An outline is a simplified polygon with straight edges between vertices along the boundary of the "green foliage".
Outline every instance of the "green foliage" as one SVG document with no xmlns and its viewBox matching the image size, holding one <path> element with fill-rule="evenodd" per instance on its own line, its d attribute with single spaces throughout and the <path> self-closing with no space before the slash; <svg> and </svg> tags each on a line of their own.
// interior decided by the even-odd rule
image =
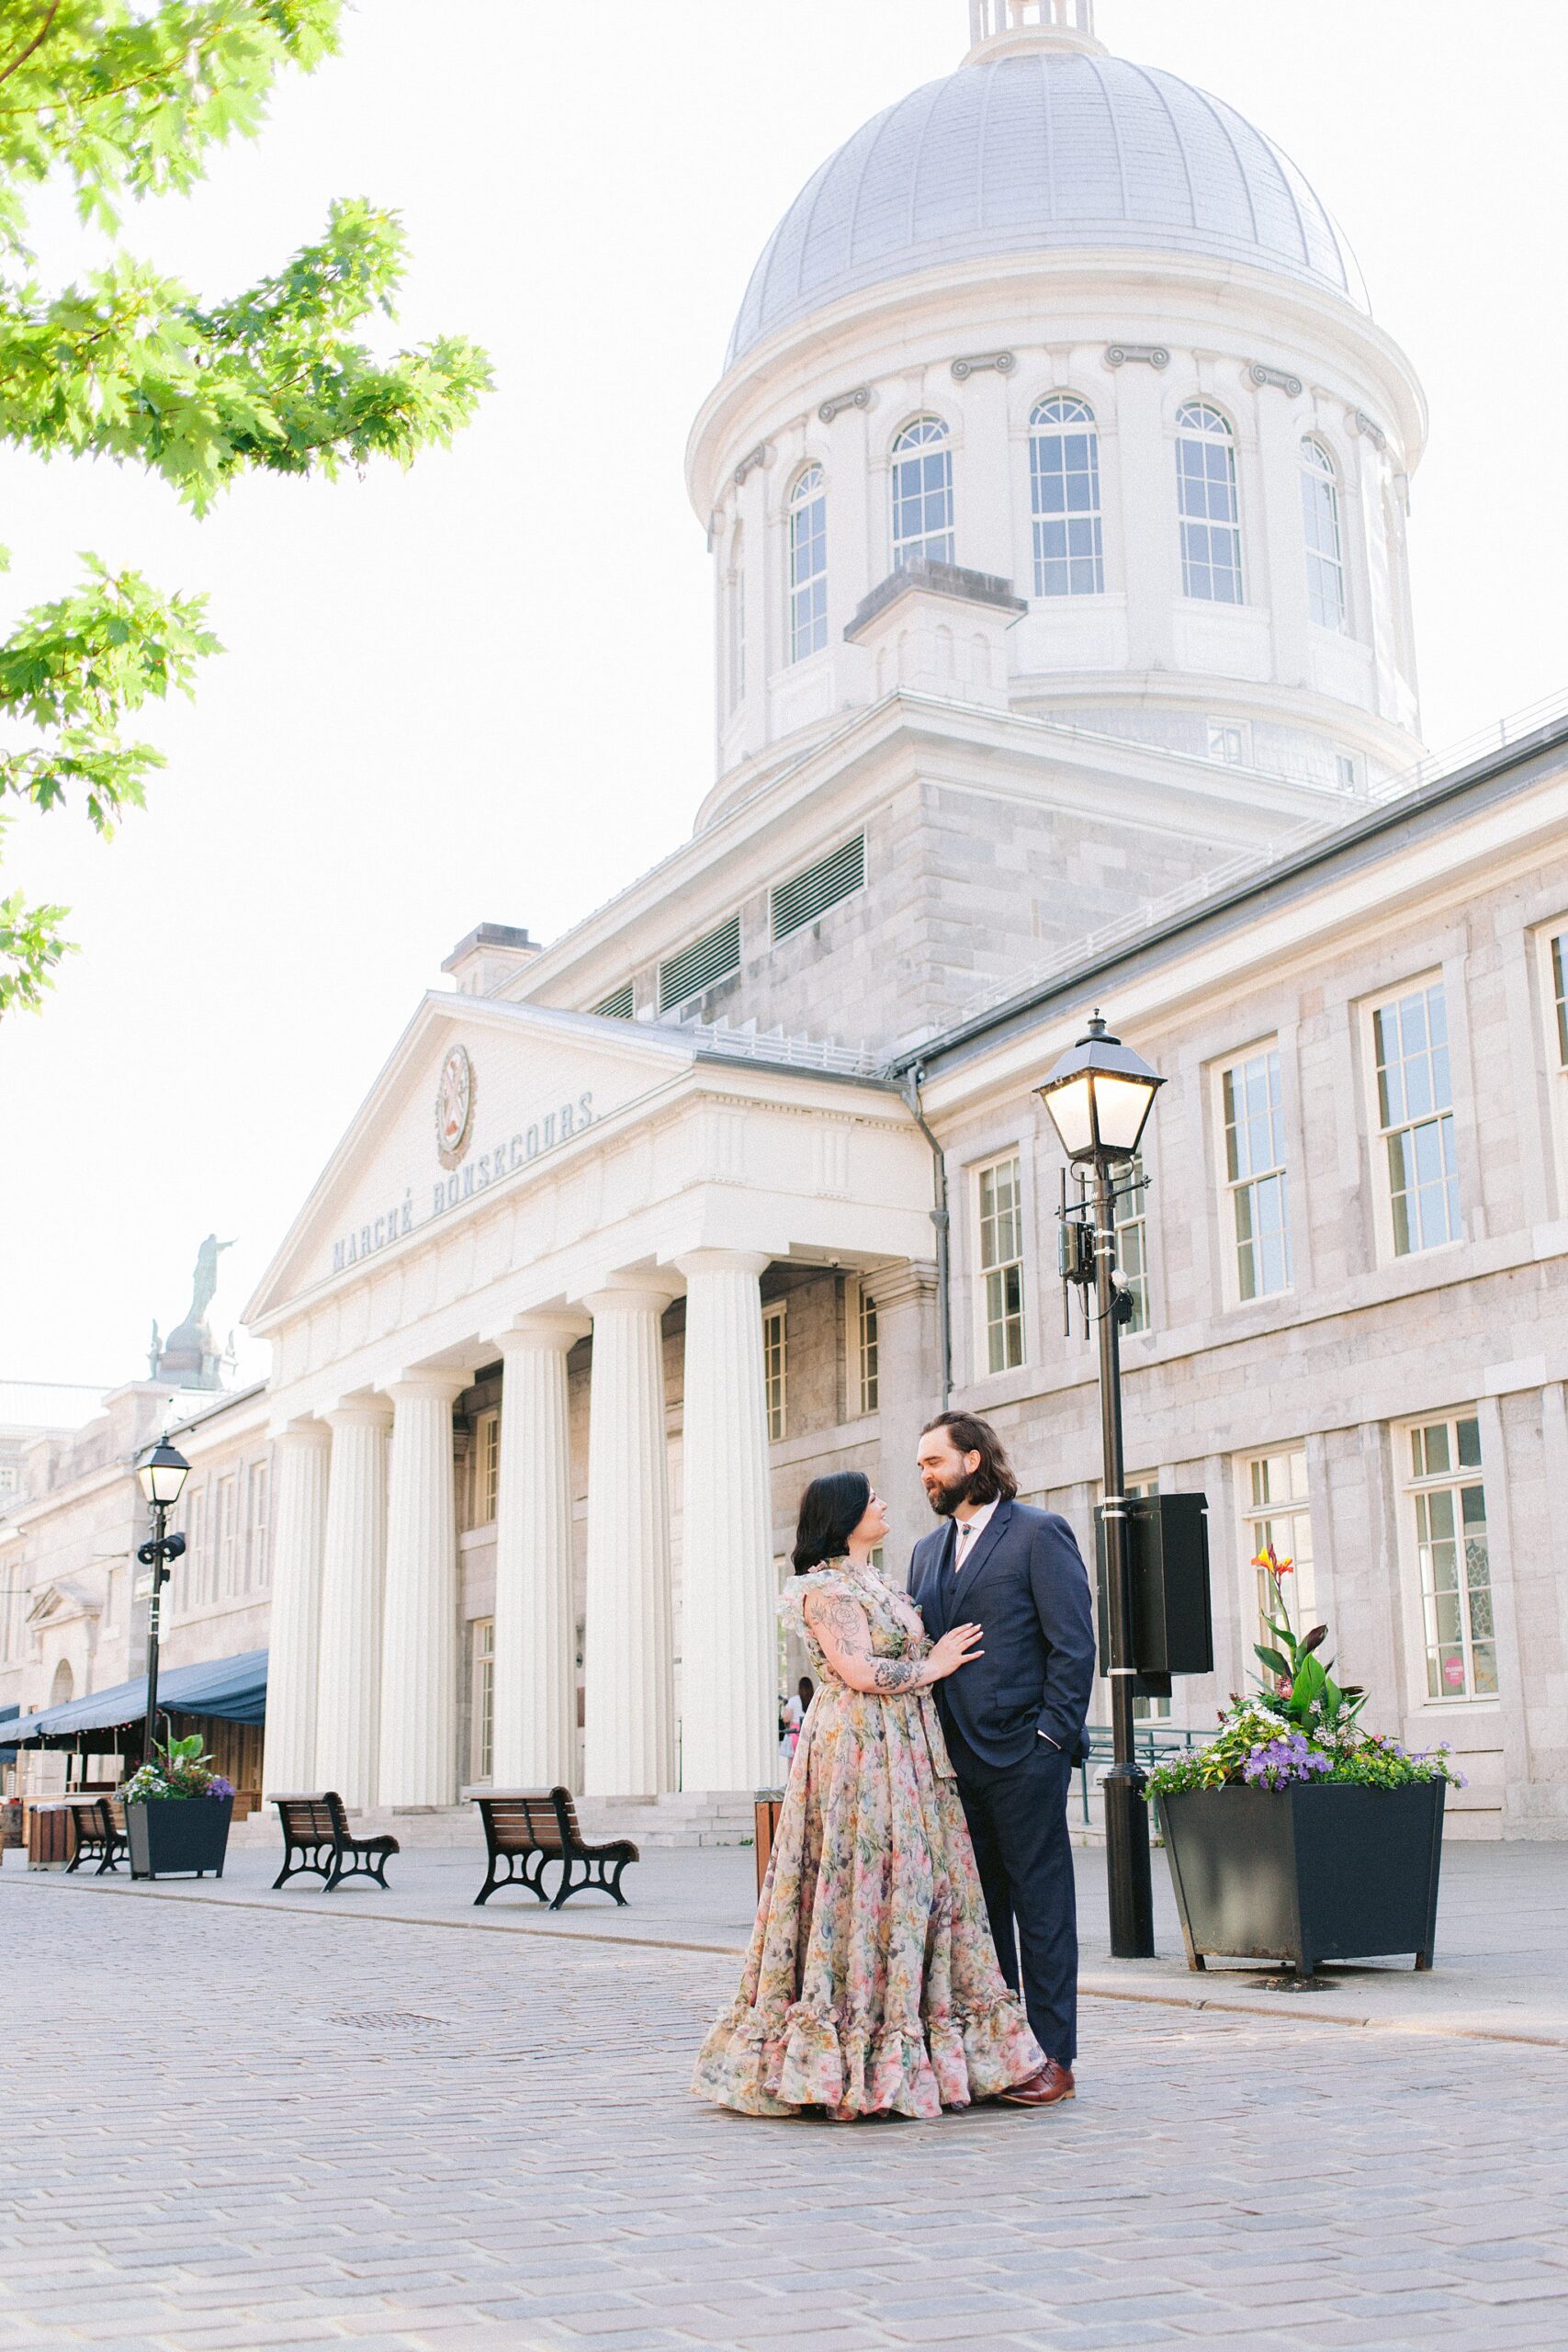
<svg viewBox="0 0 1568 2352">
<path fill-rule="evenodd" d="M 405 263 L 398 216 L 356 199 L 333 204 L 322 235 L 255 285 L 213 304 L 118 245 L 124 199 L 192 189 L 215 146 L 259 131 L 274 79 L 288 65 L 309 71 L 337 48 L 343 0 L 164 0 L 133 10 L 128 0 L 8 0 L 0 8 L 0 442 L 46 456 L 107 459 L 162 478 L 197 515 L 245 471 L 327 476 L 381 456 L 406 467 L 423 447 L 447 443 L 472 414 L 491 379 L 485 354 L 456 336 L 379 357 L 361 336 L 367 321 L 391 317 Z M 20 730 L 15 745 L 0 741 L 0 818 L 10 800 L 49 809 L 76 795 L 101 835 L 125 808 L 138 806 L 159 753 L 121 735 L 122 722 L 150 696 L 191 691 L 197 662 L 218 650 L 199 598 L 158 593 L 141 576 L 89 558 L 76 590 L 28 614 L 0 650 L 0 719 Z M 39 286 L 25 240 L 27 191 L 55 174 L 73 186 L 80 215 L 110 241 L 105 265 L 62 290 Z M 38 1007 L 64 953 L 63 908 L 0 899 L 0 1010 Z"/>
<path fill-rule="evenodd" d="M 234 1794 L 231 1782 L 216 1772 L 200 1734 L 192 1734 L 154 1746 L 152 1759 L 142 1764 L 126 1785 L 123 1793 L 127 1804 L 166 1800 L 224 1799 Z"/>
<path fill-rule="evenodd" d="M 1464 1786 L 1445 1748 L 1412 1753 L 1385 1736 L 1367 1732 L 1357 1722 L 1367 1694 L 1359 1686 L 1339 1686 L 1315 1655 L 1328 1633 L 1321 1624 L 1298 1639 L 1292 1628 L 1281 1581 L 1292 1564 L 1277 1562 L 1270 1546 L 1253 1562 L 1267 1572 L 1271 1603 L 1278 1614 L 1264 1622 L 1281 1647 L 1258 1645 L 1255 1652 L 1271 1678 L 1257 1695 L 1233 1698 L 1214 1739 L 1201 1748 L 1164 1758 L 1145 1777 L 1145 1793 L 1156 1798 L 1190 1791 L 1252 1784 L 1270 1791 L 1309 1781 L 1392 1788 L 1437 1780 Z"/>
</svg>

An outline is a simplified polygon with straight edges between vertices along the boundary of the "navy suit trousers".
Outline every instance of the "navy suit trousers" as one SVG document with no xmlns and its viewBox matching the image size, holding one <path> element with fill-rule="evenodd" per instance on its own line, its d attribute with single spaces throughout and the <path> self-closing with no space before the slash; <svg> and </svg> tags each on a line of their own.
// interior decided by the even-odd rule
<svg viewBox="0 0 1568 2352">
<path fill-rule="evenodd" d="M 1022 1996 L 1031 2030 L 1047 2057 L 1070 2068 L 1076 2052 L 1077 1954 L 1075 1881 L 1066 1815 L 1072 1769 L 1067 1759 L 1041 1738 L 1035 1752 L 1011 1767 L 991 1766 L 978 1758 L 948 1717 L 943 1726 L 972 1841 L 1001 1973 L 1011 1989 Z"/>
</svg>

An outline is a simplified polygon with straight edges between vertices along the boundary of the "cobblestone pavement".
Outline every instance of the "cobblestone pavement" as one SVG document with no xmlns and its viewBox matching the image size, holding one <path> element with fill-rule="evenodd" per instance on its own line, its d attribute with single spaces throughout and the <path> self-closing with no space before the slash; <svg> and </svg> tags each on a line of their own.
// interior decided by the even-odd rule
<svg viewBox="0 0 1568 2352">
<path fill-rule="evenodd" d="M 734 1978 L 728 1959 L 527 1936 L 474 1936 L 377 1918 L 95 1898 L 24 1879 L 0 1895 L 8 2012 L 0 2145 L 0 2346 L 91 2344 L 126 2352 L 351 2343 L 417 2352 L 640 2352 L 641 2347 L 854 2352 L 889 2346 L 1301 2346 L 1301 2352 L 1494 2352 L 1568 2345 L 1568 2056 L 1560 2052 L 1090 2001 L 1077 2104 L 1053 2116 L 987 2108 L 931 2126 L 751 2122 L 699 2107 L 684 2090 L 697 2038 Z"/>
</svg>

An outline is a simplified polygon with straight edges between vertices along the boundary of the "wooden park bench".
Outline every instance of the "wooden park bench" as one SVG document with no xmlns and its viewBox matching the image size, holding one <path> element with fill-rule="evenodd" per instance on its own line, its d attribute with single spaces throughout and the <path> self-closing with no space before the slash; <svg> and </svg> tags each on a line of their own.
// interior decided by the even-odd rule
<svg viewBox="0 0 1568 2352">
<path fill-rule="evenodd" d="M 96 1860 L 98 1876 L 114 1871 L 129 1851 L 123 1804 L 118 1798 L 96 1796 L 73 1799 L 68 1804 L 74 1834 L 74 1851 L 66 1866 L 68 1873 L 75 1871 L 85 1861 Z"/>
<path fill-rule="evenodd" d="M 638 1848 L 627 1838 L 591 1846 L 583 1839 L 571 1793 L 562 1786 L 545 1792 L 495 1792 L 476 1795 L 487 1840 L 490 1864 L 484 1884 L 474 1903 L 481 1906 L 498 1888 L 520 1882 L 543 1903 L 550 1900 L 543 1880 L 547 1865 L 554 1860 L 561 1862 L 560 1883 L 549 1907 L 559 1909 L 574 1893 L 591 1890 L 606 1892 L 622 1906 L 626 1905 L 619 1883 L 626 1866 L 639 1860 Z"/>
<path fill-rule="evenodd" d="M 373 1878 L 386 1890 L 385 1867 L 389 1856 L 400 1850 L 398 1839 L 388 1833 L 358 1839 L 349 1834 L 346 1812 L 340 1795 L 336 1792 L 277 1794 L 266 1800 L 278 1807 L 285 1844 L 284 1867 L 273 1883 L 275 1891 L 295 1874 L 314 1873 L 324 1877 L 326 1892 L 333 1891 L 344 1878 L 361 1874 Z"/>
</svg>

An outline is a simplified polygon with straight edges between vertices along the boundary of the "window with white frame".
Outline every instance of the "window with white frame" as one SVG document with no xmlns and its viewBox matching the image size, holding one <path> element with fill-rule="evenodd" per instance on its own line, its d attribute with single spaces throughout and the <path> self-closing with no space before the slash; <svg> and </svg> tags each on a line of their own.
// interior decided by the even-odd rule
<svg viewBox="0 0 1568 2352">
<path fill-rule="evenodd" d="M 850 1391 L 852 1411 L 857 1417 L 872 1414 L 879 1410 L 879 1340 L 876 1302 L 863 1281 L 852 1284 L 849 1301 Z"/>
<path fill-rule="evenodd" d="M 1122 1329 L 1134 1335 L 1149 1329 L 1151 1320 L 1149 1285 L 1146 1205 L 1147 1179 L 1140 1154 L 1117 1173 L 1113 1211 L 1117 1267 L 1125 1279 L 1134 1311 Z"/>
<path fill-rule="evenodd" d="M 825 479 L 821 467 L 813 465 L 801 475 L 791 496 L 789 515 L 790 659 L 795 662 L 825 649 L 827 642 L 827 546 Z"/>
<path fill-rule="evenodd" d="M 1242 765 L 1247 763 L 1248 749 L 1248 730 L 1244 723 L 1212 719 L 1207 722 L 1208 758 L 1222 763 Z"/>
<path fill-rule="evenodd" d="M 1235 604 L 1243 602 L 1241 540 L 1234 435 L 1222 412 L 1203 401 L 1186 401 L 1178 412 L 1176 446 L 1183 594 L 1190 598 Z"/>
<path fill-rule="evenodd" d="M 482 1618 L 472 1622 L 472 1666 L 470 1736 L 470 1770 L 476 1782 L 493 1779 L 494 1668 L 494 1618 Z"/>
<path fill-rule="evenodd" d="M 1236 1296 L 1245 1301 L 1289 1289 L 1292 1283 L 1284 1127 L 1280 1053 L 1276 1046 L 1267 1046 L 1221 1071 L 1221 1103 L 1224 1145 L 1224 1172 Z"/>
<path fill-rule="evenodd" d="M 762 1321 L 764 1389 L 767 1431 L 770 1442 L 779 1442 L 785 1437 L 787 1418 L 787 1320 L 785 1302 L 780 1301 L 763 1309 Z"/>
<path fill-rule="evenodd" d="M 495 1522 L 498 1508 L 500 1453 L 500 1414 L 492 1410 L 479 1415 L 475 1433 L 473 1515 L 475 1526 L 489 1526 Z"/>
<path fill-rule="evenodd" d="M 230 1597 L 236 1591 L 237 1547 L 237 1479 L 231 1474 L 218 1480 L 216 1495 L 216 1597 Z"/>
<path fill-rule="evenodd" d="M 746 597 L 744 530 L 738 526 L 732 539 L 729 581 L 728 644 L 728 701 L 731 711 L 738 707 L 745 695 L 746 683 Z"/>
<path fill-rule="evenodd" d="M 207 1544 L 207 1493 L 205 1487 L 192 1491 L 187 1487 L 186 1498 L 187 1548 L 183 1578 L 176 1571 L 168 1590 L 171 1599 L 183 1585 L 182 1599 L 186 1606 L 197 1604 L 210 1597 L 209 1575 L 210 1562 Z"/>
<path fill-rule="evenodd" d="M 247 1511 L 246 1580 L 247 1589 L 254 1591 L 265 1589 L 268 1580 L 268 1555 L 270 1471 L 265 1461 L 251 1464 L 247 1487 Z"/>
<path fill-rule="evenodd" d="M 994 1374 L 1020 1366 L 1024 1361 L 1022 1220 L 1021 1160 L 1015 1153 L 977 1171 L 977 1217 L 981 1286 L 982 1358 L 986 1371 Z"/>
<path fill-rule="evenodd" d="M 0 1464 L 0 1497 L 14 1495 L 20 1490 L 20 1467 L 17 1463 Z"/>
<path fill-rule="evenodd" d="M 1101 594 L 1104 586 L 1098 435 L 1092 408 L 1079 397 L 1056 393 L 1038 402 L 1032 414 L 1030 449 L 1034 586 L 1036 597 Z"/>
<path fill-rule="evenodd" d="M 1549 973 L 1552 1000 L 1553 1039 L 1558 1069 L 1568 1071 L 1568 929 L 1551 937 L 1548 943 Z"/>
<path fill-rule="evenodd" d="M 1336 753 L 1336 780 L 1338 789 L 1348 794 L 1355 793 L 1359 788 L 1359 771 L 1358 760 L 1353 753 L 1342 751 Z"/>
<path fill-rule="evenodd" d="M 1312 1526 L 1305 1447 L 1292 1446 L 1246 1459 L 1241 1466 L 1243 1539 L 1254 1590 L 1259 1642 L 1276 1647 L 1267 1628 L 1274 1611 L 1266 1568 L 1258 1563 L 1269 1550 L 1284 1570 L 1279 1580 L 1292 1630 L 1300 1637 L 1316 1623 Z"/>
<path fill-rule="evenodd" d="M 1314 624 L 1333 630 L 1342 630 L 1347 611 L 1337 486 L 1334 463 L 1325 448 L 1313 436 L 1304 436 L 1301 444 L 1301 487 L 1309 614 Z"/>
<path fill-rule="evenodd" d="M 1437 980 L 1373 1010 L 1380 1127 L 1384 1154 L 1394 1255 L 1413 1254 L 1461 1238 L 1461 1229 L 1444 987 Z"/>
<path fill-rule="evenodd" d="M 918 560 L 954 563 L 954 518 L 951 446 L 947 426 L 938 418 L 926 415 L 906 425 L 894 442 L 892 475 L 893 558 L 895 569 Z"/>
<path fill-rule="evenodd" d="M 1420 1580 L 1427 1699 L 1443 1702 L 1494 1698 L 1497 1691 L 1496 1655 L 1478 1419 L 1463 1415 L 1419 1425 L 1406 1431 L 1406 1478 Z"/>
</svg>

